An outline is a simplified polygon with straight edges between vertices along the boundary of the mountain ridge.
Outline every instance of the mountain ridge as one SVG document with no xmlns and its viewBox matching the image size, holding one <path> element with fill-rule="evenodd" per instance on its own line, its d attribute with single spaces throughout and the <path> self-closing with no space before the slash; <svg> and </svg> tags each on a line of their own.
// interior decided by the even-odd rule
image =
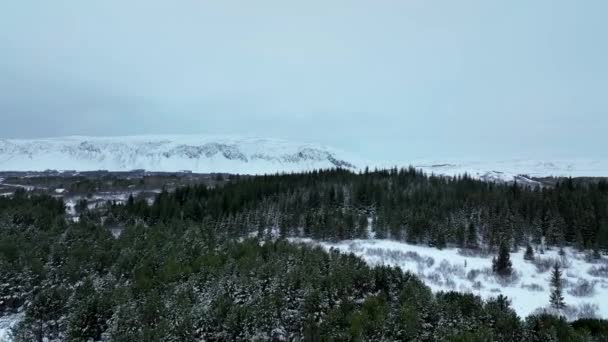
<svg viewBox="0 0 608 342">
<path fill-rule="evenodd" d="M 163 172 L 189 171 L 199 173 L 265 174 L 309 171 L 316 169 L 338 168 L 360 171 L 367 167 L 371 169 L 413 166 L 429 174 L 452 176 L 467 174 L 471 177 L 493 182 L 516 182 L 532 185 L 538 184 L 533 178 L 556 177 L 608 177 L 608 162 L 604 160 L 552 160 L 516 159 L 499 161 L 452 159 L 404 160 L 397 156 L 392 157 L 393 161 L 375 161 L 363 159 L 353 154 L 319 144 L 294 142 L 278 139 L 221 135 L 133 135 L 103 137 L 85 136 L 73 136 L 31 139 L 0 139 L 0 171 L 34 171 L 57 170 L 92 171 L 96 170 L 127 171 L 139 169 Z"/>
<path fill-rule="evenodd" d="M 112 171 L 127 171 L 135 169 L 143 169 L 157 171 L 221 172 L 251 174 L 304 171 L 313 169 L 337 167 L 352 169 L 358 168 L 352 162 L 342 156 L 342 152 L 317 144 L 297 143 L 276 139 L 222 136 L 143 136 L 97 137 L 76 136 L 36 139 L 0 139 L 0 169 L 14 171 L 37 171 L 49 169 L 86 171 L 104 169 Z"/>
</svg>

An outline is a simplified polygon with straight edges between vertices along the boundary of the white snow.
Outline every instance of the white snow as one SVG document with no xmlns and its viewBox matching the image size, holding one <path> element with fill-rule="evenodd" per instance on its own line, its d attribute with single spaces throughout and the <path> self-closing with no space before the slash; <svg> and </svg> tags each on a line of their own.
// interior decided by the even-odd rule
<svg viewBox="0 0 608 342">
<path fill-rule="evenodd" d="M 438 161 L 418 160 L 414 160 L 408 163 L 430 174 L 454 176 L 466 173 L 475 178 L 490 181 L 512 181 L 515 179 L 519 183 L 528 183 L 532 184 L 536 183 L 528 178 L 535 177 L 608 177 L 608 160 L 575 159 L 571 160 L 560 159 L 552 160 L 521 159 L 501 160 L 460 160 L 444 160 Z"/>
<path fill-rule="evenodd" d="M 291 172 L 334 167 L 342 162 L 349 163 L 352 158 L 345 158 L 342 152 L 321 145 L 289 142 L 283 140 L 218 136 L 138 136 L 116 137 L 84 137 L 80 136 L 26 140 L 0 140 L 0 170 L 21 171 L 65 170 L 88 171 L 93 170 L 126 171 L 141 169 L 156 171 L 178 172 L 185 170 L 202 173 L 223 172 L 227 173 L 256 174 L 283 172 Z"/>
<path fill-rule="evenodd" d="M 455 248 L 437 249 L 433 247 L 414 245 L 388 240 L 355 240 L 336 243 L 320 242 L 307 239 L 290 239 L 291 241 L 319 245 L 327 249 L 334 248 L 346 253 L 353 253 L 362 258 L 370 265 L 384 265 L 397 266 L 418 276 L 434 291 L 455 291 L 472 293 L 487 299 L 501 294 L 507 296 L 512 302 L 512 307 L 520 316 L 525 317 L 540 309 L 546 309 L 549 303 L 551 270 L 540 273 L 532 262 L 523 259 L 524 249 L 510 255 L 517 277 L 510 283 L 505 283 L 491 273 L 492 256 L 482 257 L 468 256 L 461 254 L 460 250 Z M 562 314 L 571 319 L 579 317 L 577 311 L 582 304 L 597 305 L 597 316 L 608 319 L 608 278 L 590 276 L 588 272 L 593 266 L 608 265 L 608 260 L 605 256 L 595 264 L 585 261 L 585 255 L 570 248 L 565 248 L 565 260 L 560 256 L 557 249 L 547 251 L 543 254 L 536 253 L 535 258 L 561 260 L 567 268 L 563 269 L 565 303 L 571 308 Z M 579 280 L 583 279 L 595 284 L 594 293 L 587 297 L 576 297 L 568 293 Z M 474 272 L 480 272 L 475 278 L 471 277 Z"/>
<path fill-rule="evenodd" d="M 282 172 L 295 172 L 334 167 L 338 164 L 353 170 L 363 170 L 367 165 L 370 169 L 377 168 L 406 167 L 410 165 L 429 173 L 452 176 L 467 173 L 472 177 L 490 181 L 517 181 L 521 183 L 537 184 L 528 177 L 562 176 L 583 177 L 597 177 L 608 176 L 608 160 L 552 160 L 518 159 L 507 160 L 445 159 L 403 159 L 377 160 L 357 156 L 356 151 L 347 152 L 317 144 L 292 142 L 276 139 L 207 135 L 159 135 L 151 136 L 96 137 L 76 136 L 26 140 L 0 139 L 0 170 L 15 171 L 71 170 L 76 171 L 106 170 L 111 171 L 128 171 L 138 169 L 173 172 L 188 171 L 202 173 L 221 173 L 260 174 Z"/>
<path fill-rule="evenodd" d="M 17 325 L 18 323 L 22 321 L 24 317 L 24 313 L 16 313 L 8 316 L 0 317 L 0 342 L 8 342 L 12 341 L 11 334 L 11 329 Z"/>
</svg>

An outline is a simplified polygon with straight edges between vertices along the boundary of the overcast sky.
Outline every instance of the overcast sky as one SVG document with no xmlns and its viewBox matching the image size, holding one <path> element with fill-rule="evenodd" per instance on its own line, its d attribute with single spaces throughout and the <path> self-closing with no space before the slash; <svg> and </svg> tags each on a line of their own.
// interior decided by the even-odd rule
<svg viewBox="0 0 608 342">
<path fill-rule="evenodd" d="M 608 0 L 503 0 L 308 0 L 304 1 L 268 0 L 128 0 L 55 0 L 51 1 L 11 0 L 0 2 L 0 138 L 24 138 L 67 135 L 188 134 L 235 134 L 325 143 L 370 157 L 413 158 L 482 157 L 608 158 Z"/>
</svg>

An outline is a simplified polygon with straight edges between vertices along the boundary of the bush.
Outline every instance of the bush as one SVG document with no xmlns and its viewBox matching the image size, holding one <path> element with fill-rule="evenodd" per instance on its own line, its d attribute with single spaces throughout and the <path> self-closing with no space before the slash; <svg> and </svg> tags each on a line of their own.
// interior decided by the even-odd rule
<svg viewBox="0 0 608 342">
<path fill-rule="evenodd" d="M 484 288 L 483 284 L 479 281 L 475 281 L 472 286 L 473 288 L 474 289 L 479 290 Z"/>
<path fill-rule="evenodd" d="M 441 279 L 442 278 L 440 273 L 436 272 L 433 272 L 425 276 L 425 279 L 432 283 L 433 284 L 440 286 L 444 285 Z"/>
<path fill-rule="evenodd" d="M 593 295 L 595 291 L 595 286 L 597 282 L 598 281 L 595 281 L 591 282 L 585 279 L 579 279 L 577 283 L 572 285 L 572 288 L 568 290 L 568 293 L 576 297 L 588 297 Z"/>
<path fill-rule="evenodd" d="M 578 306 L 578 315 L 577 315 L 579 319 L 586 319 L 597 318 L 597 312 L 599 309 L 597 305 L 588 303 L 584 303 Z"/>
<path fill-rule="evenodd" d="M 544 291 L 544 287 L 538 284 L 533 283 L 531 284 L 522 284 L 521 287 L 522 288 L 529 290 L 529 291 L 540 292 Z"/>
<path fill-rule="evenodd" d="M 587 272 L 591 275 L 597 277 L 608 278 L 608 266 L 606 265 L 602 265 L 604 266 L 594 266 Z"/>
<path fill-rule="evenodd" d="M 418 254 L 417 252 L 411 251 L 404 252 L 396 250 L 388 250 L 380 248 L 368 248 L 366 254 L 370 256 L 375 256 L 379 258 L 384 262 L 388 260 L 393 263 L 409 262 L 413 262 L 418 264 L 419 269 L 429 268 L 433 266 L 435 261 L 432 257 L 425 257 Z M 354 249 L 358 247 L 350 247 Z"/>
<path fill-rule="evenodd" d="M 466 248 L 468 249 L 459 249 L 458 252 L 459 255 L 467 257 L 486 257 L 490 255 L 490 253 L 481 249 L 470 249 Z"/>
<path fill-rule="evenodd" d="M 465 271 L 463 266 L 461 265 L 453 265 L 446 260 L 444 259 L 439 265 L 436 270 L 438 272 L 442 274 L 446 279 L 450 278 L 454 276 L 464 277 L 465 275 Z"/>
<path fill-rule="evenodd" d="M 482 273 L 479 269 L 472 269 L 474 270 L 470 270 L 467 274 L 467 279 L 472 282 L 474 282 L 478 276 Z"/>
<path fill-rule="evenodd" d="M 497 281 L 501 286 L 505 287 L 513 284 L 517 282 L 520 278 L 520 273 L 518 272 L 512 272 L 511 274 L 503 276 L 499 275 L 495 277 Z"/>
<path fill-rule="evenodd" d="M 542 273 L 544 273 L 551 269 L 556 263 L 561 264 L 560 260 L 551 258 L 536 258 L 532 261 L 536 268 L 537 272 Z"/>
</svg>

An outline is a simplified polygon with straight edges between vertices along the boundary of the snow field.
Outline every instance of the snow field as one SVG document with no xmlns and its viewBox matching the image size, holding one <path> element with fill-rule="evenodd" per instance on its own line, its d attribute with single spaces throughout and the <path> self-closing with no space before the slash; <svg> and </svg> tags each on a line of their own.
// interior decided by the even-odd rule
<svg viewBox="0 0 608 342">
<path fill-rule="evenodd" d="M 321 242 L 308 239 L 294 238 L 290 241 L 318 245 L 326 249 L 336 249 L 345 253 L 352 253 L 360 257 L 372 266 L 379 265 L 397 266 L 418 276 L 435 292 L 444 291 L 454 291 L 472 293 L 486 299 L 502 294 L 511 300 L 513 309 L 522 317 L 545 310 L 550 311 L 549 305 L 551 268 L 556 261 L 563 265 L 563 294 L 568 307 L 561 314 L 572 320 L 585 317 L 593 317 L 608 318 L 608 259 L 604 256 L 598 260 L 590 261 L 587 255 L 570 248 L 564 248 L 565 256 L 560 256 L 557 247 L 542 254 L 535 250 L 535 261 L 525 261 L 524 256 L 525 248 L 511 253 L 514 275 L 508 279 L 497 277 L 492 272 L 492 256 L 473 256 L 456 248 L 439 249 L 387 240 L 355 240 L 336 243 Z"/>
</svg>

